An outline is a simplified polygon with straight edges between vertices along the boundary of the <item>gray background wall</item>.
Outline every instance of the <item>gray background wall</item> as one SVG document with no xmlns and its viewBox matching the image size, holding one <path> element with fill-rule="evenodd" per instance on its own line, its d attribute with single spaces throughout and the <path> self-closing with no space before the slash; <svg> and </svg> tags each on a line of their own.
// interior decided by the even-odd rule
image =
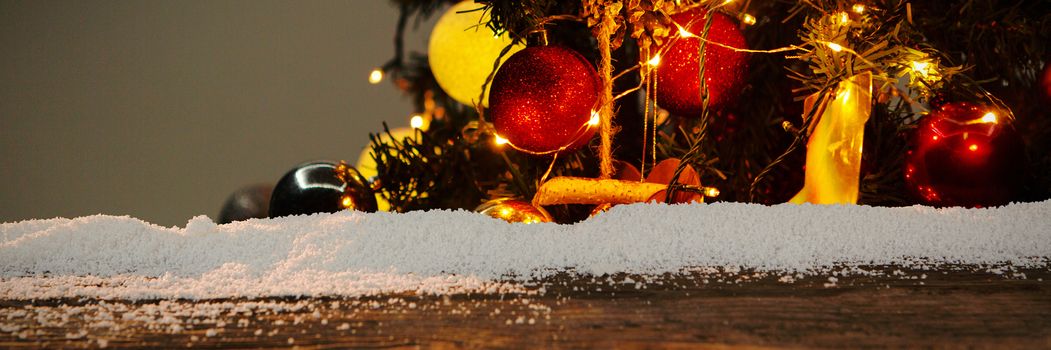
<svg viewBox="0 0 1051 350">
<path fill-rule="evenodd" d="M 413 106 L 390 84 L 368 85 L 368 71 L 392 57 L 392 38 L 398 12 L 386 1 L 230 1 L 153 1 L 131 0 L 101 1 L 1 1 L 0 6 L 0 221 L 6 222 L 32 218 L 71 217 L 101 213 L 134 216 L 162 225 L 182 225 L 194 215 L 207 214 L 214 219 L 225 197 L 237 187 L 256 182 L 273 183 L 294 164 L 311 159 L 355 160 L 370 131 L 380 130 L 383 119 L 395 126 L 406 125 Z M 406 40 L 410 48 L 423 51 L 431 24 L 425 23 Z"/>
</svg>

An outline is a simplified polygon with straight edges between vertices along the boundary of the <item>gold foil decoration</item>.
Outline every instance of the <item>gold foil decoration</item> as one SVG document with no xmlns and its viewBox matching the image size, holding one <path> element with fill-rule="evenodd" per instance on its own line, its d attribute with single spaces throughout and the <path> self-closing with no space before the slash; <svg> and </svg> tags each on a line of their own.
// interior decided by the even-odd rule
<svg viewBox="0 0 1051 350">
<path fill-rule="evenodd" d="M 610 205 L 657 201 L 664 202 L 669 183 L 680 163 L 678 159 L 671 158 L 658 163 L 646 178 L 642 179 L 641 173 L 633 166 L 619 161 L 620 168 L 613 179 L 603 179 L 572 177 L 555 177 L 543 183 L 532 200 L 533 205 L 538 206 L 565 204 L 575 204 Z M 700 176 L 688 165 L 680 175 L 678 183 L 689 188 L 677 191 L 672 201 L 676 203 L 703 202 L 706 194 L 717 195 L 718 190 L 710 187 L 701 187 Z"/>
<path fill-rule="evenodd" d="M 871 113 L 872 100 L 871 93 L 871 73 L 867 72 L 849 78 L 839 83 L 834 97 L 830 100 L 826 98 L 819 103 L 817 94 L 808 97 L 804 103 L 804 115 L 812 114 L 819 117 L 813 127 L 807 146 L 804 187 L 788 202 L 792 203 L 839 204 L 856 203 L 858 198 L 860 172 L 865 124 Z M 811 114 L 812 108 L 820 108 Z"/>
<path fill-rule="evenodd" d="M 555 177 L 542 184 L 533 200 L 533 204 L 540 206 L 563 204 L 623 204 L 649 201 L 656 194 L 667 189 L 668 184 L 610 179 L 600 179 L 576 177 Z"/>
</svg>

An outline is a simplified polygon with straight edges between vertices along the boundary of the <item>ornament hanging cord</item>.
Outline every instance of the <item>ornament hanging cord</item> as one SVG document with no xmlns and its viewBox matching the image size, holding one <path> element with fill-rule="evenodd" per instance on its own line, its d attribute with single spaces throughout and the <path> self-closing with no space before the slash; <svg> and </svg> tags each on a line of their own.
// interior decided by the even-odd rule
<svg viewBox="0 0 1051 350">
<path fill-rule="evenodd" d="M 673 200 L 681 174 L 689 164 L 694 162 L 696 158 L 700 156 L 700 151 L 701 145 L 707 134 L 710 115 L 709 106 L 709 94 L 707 85 L 705 82 L 705 63 L 706 59 L 704 54 L 710 29 L 714 21 L 715 16 L 709 11 L 706 15 L 706 21 L 700 38 L 703 39 L 698 46 L 699 58 L 698 62 L 699 64 L 698 81 L 700 85 L 700 96 L 702 103 L 702 113 L 699 126 L 699 135 L 694 139 L 689 151 L 683 157 L 683 161 L 678 165 L 669 182 L 665 200 L 666 203 L 673 203 Z"/>
</svg>

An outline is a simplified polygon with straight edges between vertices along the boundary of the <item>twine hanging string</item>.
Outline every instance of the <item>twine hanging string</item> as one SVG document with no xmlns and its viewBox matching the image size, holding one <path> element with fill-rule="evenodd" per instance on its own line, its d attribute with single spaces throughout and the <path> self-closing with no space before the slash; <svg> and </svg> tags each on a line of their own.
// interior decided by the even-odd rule
<svg viewBox="0 0 1051 350">
<path fill-rule="evenodd" d="M 607 179 L 613 175 L 612 154 L 612 145 L 613 131 L 612 124 L 613 106 L 612 85 L 611 42 L 610 38 L 615 30 L 615 23 L 611 15 L 607 13 L 603 17 L 599 25 L 598 36 L 598 46 L 600 54 L 599 74 L 602 81 L 603 90 L 600 99 L 600 108 L 598 112 L 600 120 L 600 134 L 601 140 L 599 152 L 600 164 L 600 178 Z"/>
<path fill-rule="evenodd" d="M 648 130 L 649 126 L 649 117 L 651 96 L 653 92 L 648 84 L 643 107 L 643 133 L 642 156 L 642 160 L 639 168 L 641 177 L 644 178 L 646 173 L 647 138 L 649 134 Z M 647 84 L 647 72 L 650 68 L 648 66 L 640 69 L 640 79 L 643 84 Z M 649 46 L 642 48 L 641 53 L 642 57 L 649 57 Z M 656 123 L 654 123 L 654 130 L 656 127 Z M 640 65 L 635 66 L 640 68 Z"/>
</svg>

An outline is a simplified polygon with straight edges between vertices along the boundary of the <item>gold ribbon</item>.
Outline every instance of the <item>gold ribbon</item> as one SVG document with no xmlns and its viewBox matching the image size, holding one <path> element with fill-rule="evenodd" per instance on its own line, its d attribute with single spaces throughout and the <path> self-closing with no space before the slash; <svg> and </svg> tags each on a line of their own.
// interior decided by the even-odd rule
<svg viewBox="0 0 1051 350">
<path fill-rule="evenodd" d="M 807 147 L 804 187 L 788 202 L 793 203 L 836 204 L 857 203 L 864 134 L 864 126 L 871 113 L 871 73 L 867 72 L 849 78 L 839 83 L 834 97 L 830 100 L 826 98 L 819 103 L 817 94 L 809 96 L 804 103 L 804 115 L 816 115 L 820 118 L 814 127 L 808 142 Z M 810 113 L 813 107 L 821 110 Z"/>
</svg>

